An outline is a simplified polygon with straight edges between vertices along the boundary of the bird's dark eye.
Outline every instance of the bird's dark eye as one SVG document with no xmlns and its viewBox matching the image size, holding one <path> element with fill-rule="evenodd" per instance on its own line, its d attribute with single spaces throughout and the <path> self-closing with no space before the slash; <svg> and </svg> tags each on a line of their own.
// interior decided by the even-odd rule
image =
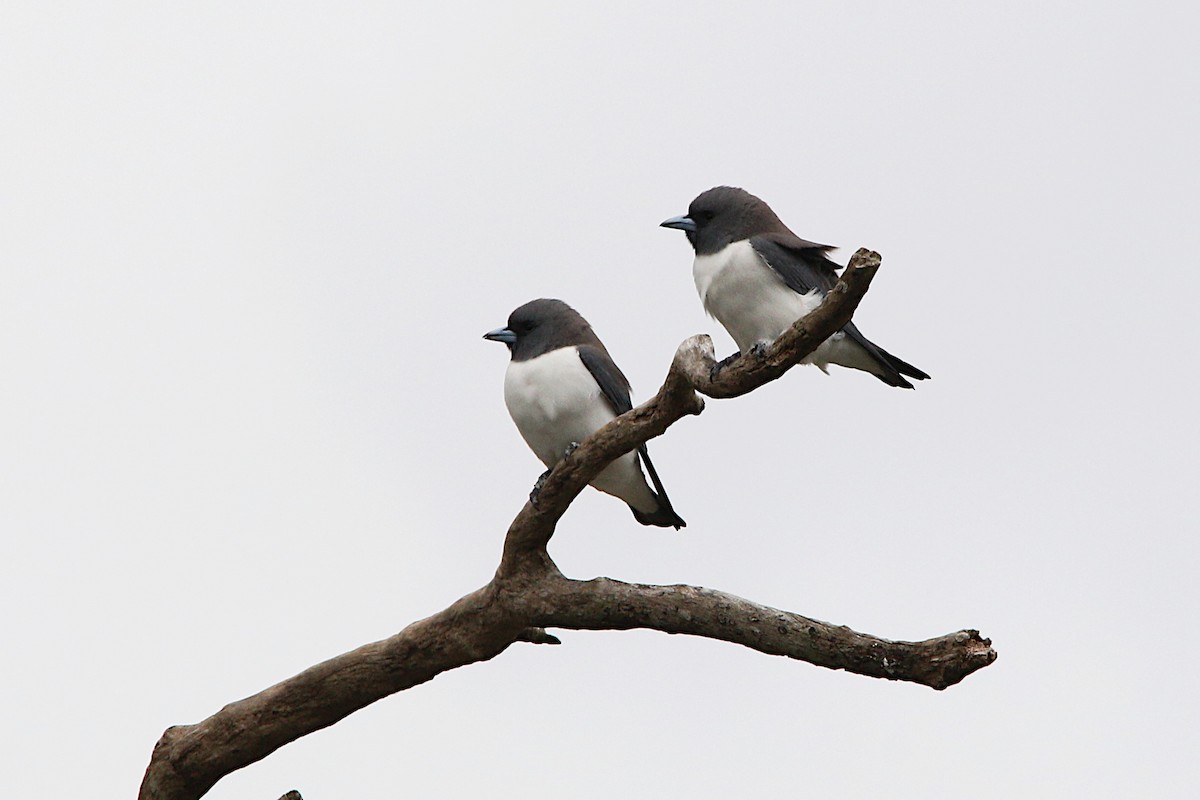
<svg viewBox="0 0 1200 800">
<path fill-rule="evenodd" d="M 715 214 L 712 210 L 703 210 L 699 215 L 702 220 L 706 222 L 710 221 L 714 218 Z"/>
</svg>

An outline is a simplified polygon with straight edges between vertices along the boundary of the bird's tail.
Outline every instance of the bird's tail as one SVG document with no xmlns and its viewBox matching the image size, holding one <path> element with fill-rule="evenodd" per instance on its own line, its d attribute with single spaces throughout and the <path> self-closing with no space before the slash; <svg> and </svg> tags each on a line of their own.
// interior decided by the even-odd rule
<svg viewBox="0 0 1200 800">
<path fill-rule="evenodd" d="M 638 522 L 643 525 L 663 527 L 672 527 L 677 530 L 686 526 L 686 522 L 674 511 L 655 469 L 649 458 L 647 447 L 643 445 L 638 448 L 638 453 L 653 483 L 659 506 L 655 512 L 649 514 L 641 512 L 630 506 L 632 512 Z"/>
<path fill-rule="evenodd" d="M 882 349 L 866 338 L 851 321 L 842 329 L 849 339 L 862 348 L 869 360 L 870 366 L 861 363 L 844 364 L 853 368 L 864 369 L 891 386 L 911 389 L 915 387 L 904 376 L 919 380 L 930 379 L 928 374 Z"/>
<path fill-rule="evenodd" d="M 910 364 L 882 349 L 875 346 L 879 353 L 890 365 L 894 370 L 901 374 L 917 380 L 925 380 L 930 378 L 930 375 Z"/>
</svg>

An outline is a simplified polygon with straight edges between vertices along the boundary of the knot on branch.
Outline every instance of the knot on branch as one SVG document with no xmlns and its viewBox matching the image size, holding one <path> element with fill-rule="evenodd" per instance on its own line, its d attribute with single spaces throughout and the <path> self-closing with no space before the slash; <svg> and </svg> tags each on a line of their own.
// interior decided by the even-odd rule
<svg viewBox="0 0 1200 800">
<path fill-rule="evenodd" d="M 974 672 L 987 666 L 996 661 L 998 654 L 992 647 L 991 640 L 982 636 L 978 630 L 967 629 L 933 641 L 946 641 L 945 652 L 933 652 L 929 657 L 930 664 L 938 669 L 930 683 L 933 689 L 942 690 L 958 683 Z"/>
<path fill-rule="evenodd" d="M 537 627 L 531 627 L 523 630 L 516 636 L 516 641 L 528 642 L 536 644 L 561 645 L 561 640 L 557 637 L 547 632 L 545 628 Z"/>
</svg>

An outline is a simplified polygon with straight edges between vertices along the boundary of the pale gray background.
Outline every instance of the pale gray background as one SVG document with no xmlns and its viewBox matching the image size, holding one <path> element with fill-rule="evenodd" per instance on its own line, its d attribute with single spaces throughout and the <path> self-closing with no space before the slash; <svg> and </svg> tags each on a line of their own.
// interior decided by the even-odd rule
<svg viewBox="0 0 1200 800">
<path fill-rule="evenodd" d="M 733 345 L 695 298 L 685 237 L 656 226 L 714 183 L 737 183 L 762 196 L 805 238 L 881 251 L 885 264 L 857 319 L 868 335 L 935 377 L 908 393 L 857 373 L 803 369 L 743 400 L 715 403 L 651 445 L 686 532 L 640 528 L 620 503 L 588 490 L 564 518 L 551 551 L 570 576 L 703 584 L 884 636 L 919 639 L 974 625 L 995 640 L 1001 660 L 946 693 L 818 669 L 714 642 L 647 633 L 565 633 L 562 648 L 523 646 L 384 701 L 221 782 L 210 797 L 270 799 L 295 786 L 310 800 L 368 797 L 1056 797 L 1170 797 L 1196 790 L 1196 517 L 1197 73 L 1195 5 L 1180 3 L 833 4 L 461 5 L 204 3 L 201 7 L 126 2 L 7 5 L 0 16 L 0 504 L 4 711 L 0 797 L 133 797 L 156 737 L 337 653 L 393 633 L 489 580 L 505 529 L 541 468 L 509 422 L 500 393 L 507 352 L 479 338 L 528 298 L 561 296 L 587 315 L 644 398 L 657 387 L 679 341 L 711 331 L 724 355 Z"/>
</svg>

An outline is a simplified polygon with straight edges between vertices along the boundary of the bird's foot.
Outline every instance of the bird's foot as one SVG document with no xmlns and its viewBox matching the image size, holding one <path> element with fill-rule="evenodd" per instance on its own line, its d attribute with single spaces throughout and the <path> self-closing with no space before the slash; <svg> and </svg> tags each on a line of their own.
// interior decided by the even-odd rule
<svg viewBox="0 0 1200 800">
<path fill-rule="evenodd" d="M 715 381 L 722 370 L 723 370 L 730 364 L 741 356 L 741 352 L 736 352 L 714 364 L 709 370 L 709 381 Z"/>
<path fill-rule="evenodd" d="M 770 345 L 770 342 L 760 341 L 754 344 L 750 349 L 750 353 L 758 360 L 762 361 L 765 357 Z"/>
<path fill-rule="evenodd" d="M 548 469 L 542 473 L 536 481 L 534 486 L 529 494 L 529 501 L 536 509 L 538 506 L 538 498 L 543 487 L 551 471 Z"/>
<path fill-rule="evenodd" d="M 539 477 L 536 481 L 534 486 L 530 492 L 529 497 L 530 502 L 536 509 L 538 506 L 538 498 L 545 483 L 551 473 L 552 469 L 546 469 Z M 564 452 L 564 458 L 571 455 L 580 445 L 578 441 L 569 443 Z"/>
</svg>

